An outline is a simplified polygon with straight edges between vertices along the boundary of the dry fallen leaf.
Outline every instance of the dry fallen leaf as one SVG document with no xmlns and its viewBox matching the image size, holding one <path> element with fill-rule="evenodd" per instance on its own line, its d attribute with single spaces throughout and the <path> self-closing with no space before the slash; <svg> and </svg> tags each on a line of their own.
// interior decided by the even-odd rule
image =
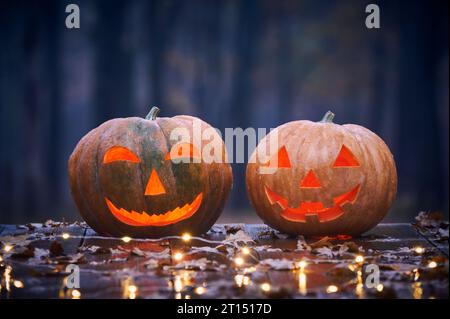
<svg viewBox="0 0 450 319">
<path fill-rule="evenodd" d="M 177 263 L 174 267 L 176 269 L 196 270 L 205 271 L 217 271 L 221 270 L 217 262 L 209 260 L 206 258 L 199 258 L 201 259 L 192 260 L 188 260 Z"/>
<path fill-rule="evenodd" d="M 220 245 L 215 248 L 221 253 L 226 254 L 228 253 L 227 248 L 227 246 L 225 245 Z"/>
<path fill-rule="evenodd" d="M 103 254 L 110 254 L 112 253 L 110 249 L 107 248 L 94 245 L 90 245 L 92 246 L 84 246 L 79 249 L 79 251 L 83 252 L 87 252 L 94 255 Z"/>
<path fill-rule="evenodd" d="M 295 264 L 293 260 L 289 260 L 284 258 L 282 259 L 274 259 L 268 258 L 270 259 L 265 259 L 260 261 L 259 265 L 266 266 L 267 266 L 271 269 L 276 270 L 290 270 L 295 268 Z"/>
<path fill-rule="evenodd" d="M 331 248 L 327 247 L 321 247 L 313 250 L 312 253 L 316 254 L 320 256 L 329 257 L 327 258 L 332 258 L 338 255 L 338 252 L 333 252 L 333 250 Z"/>
<path fill-rule="evenodd" d="M 255 246 L 251 248 L 257 252 L 282 252 L 284 251 L 280 248 L 271 248 L 271 246 L 269 245 L 263 245 L 259 246 Z"/>
<path fill-rule="evenodd" d="M 60 256 L 64 254 L 64 250 L 61 244 L 57 241 L 52 241 L 52 242 L 49 248 L 50 254 L 51 257 L 58 256 Z"/>
<path fill-rule="evenodd" d="M 34 247 L 33 247 L 29 245 L 27 246 L 15 246 L 12 252 L 11 257 L 11 258 L 18 259 L 26 259 L 31 258 L 35 256 L 34 251 Z"/>
<path fill-rule="evenodd" d="M 170 250 L 167 248 L 159 252 L 149 251 L 144 251 L 137 247 L 135 247 L 131 250 L 131 254 L 141 257 L 162 259 L 163 258 L 170 258 Z"/>
<path fill-rule="evenodd" d="M 65 223 L 61 222 L 56 222 L 50 219 L 46 221 L 43 225 L 43 227 L 47 227 L 54 228 L 61 226 Z"/>
<path fill-rule="evenodd" d="M 66 255 L 68 256 L 64 255 L 53 257 L 55 258 L 51 260 L 52 263 L 65 264 L 82 264 L 86 263 L 85 255 L 82 253 L 76 253 L 78 254 Z"/>
<path fill-rule="evenodd" d="M 34 231 L 36 228 L 36 226 L 31 223 L 26 224 L 24 225 L 29 229 L 27 230 Z"/>
<path fill-rule="evenodd" d="M 330 241 L 329 242 L 330 238 L 326 236 L 315 242 L 310 244 L 309 246 L 313 249 L 315 249 L 323 247 L 332 247 L 333 245 Z"/>
<path fill-rule="evenodd" d="M 297 243 L 297 247 L 296 250 L 299 251 L 311 251 L 311 247 L 306 243 L 306 241 L 303 236 L 299 236 L 298 239 Z"/>
<path fill-rule="evenodd" d="M 419 226 L 424 227 L 439 227 L 440 223 L 444 220 L 443 214 L 440 212 L 425 212 L 421 211 L 415 218 L 416 221 Z"/>
<path fill-rule="evenodd" d="M 252 238 L 245 232 L 243 230 L 239 230 L 235 233 L 229 234 L 225 240 L 223 241 L 226 243 L 247 243 L 254 242 Z"/>
<path fill-rule="evenodd" d="M 358 253 L 362 251 L 361 247 L 360 247 L 355 243 L 353 241 L 349 241 L 342 244 L 343 247 L 347 247 L 347 252 L 354 253 Z"/>
</svg>

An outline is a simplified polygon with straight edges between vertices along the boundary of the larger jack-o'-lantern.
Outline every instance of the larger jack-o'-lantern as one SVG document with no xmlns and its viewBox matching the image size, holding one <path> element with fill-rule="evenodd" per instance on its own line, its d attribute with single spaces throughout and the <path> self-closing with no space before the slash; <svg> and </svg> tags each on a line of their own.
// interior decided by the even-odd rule
<svg viewBox="0 0 450 319">
<path fill-rule="evenodd" d="M 194 133 L 194 121 L 199 124 L 202 132 L 210 127 L 207 123 L 190 116 L 176 116 L 172 118 L 156 117 L 159 109 L 154 107 L 145 119 L 136 117 L 114 119 L 104 123 L 90 132 L 78 143 L 69 160 L 69 175 L 72 194 L 82 216 L 89 225 L 100 234 L 115 236 L 128 236 L 150 238 L 172 235 L 179 235 L 185 232 L 196 234 L 204 233 L 214 224 L 222 210 L 232 184 L 231 166 L 226 161 L 225 147 L 221 138 L 217 136 L 208 143 L 220 143 L 212 146 L 223 150 L 223 159 L 205 163 L 201 157 L 201 146 L 193 142 L 182 142 L 170 139 L 172 130 L 183 128 L 192 137 Z M 187 161 L 177 157 L 188 157 Z"/>
<path fill-rule="evenodd" d="M 396 195 L 397 177 L 394 159 L 388 147 L 376 134 L 361 126 L 351 124 L 339 125 L 332 122 L 334 114 L 329 111 L 320 122 L 296 121 L 284 124 L 269 133 L 258 145 L 248 164 L 246 176 L 247 190 L 251 201 L 259 216 L 270 226 L 288 234 L 300 234 L 310 236 L 319 235 L 358 235 L 375 226 L 387 213 Z M 272 150 L 268 160 L 262 160 L 258 154 L 260 147 L 269 150 L 272 133 L 277 135 L 277 150 Z"/>
</svg>

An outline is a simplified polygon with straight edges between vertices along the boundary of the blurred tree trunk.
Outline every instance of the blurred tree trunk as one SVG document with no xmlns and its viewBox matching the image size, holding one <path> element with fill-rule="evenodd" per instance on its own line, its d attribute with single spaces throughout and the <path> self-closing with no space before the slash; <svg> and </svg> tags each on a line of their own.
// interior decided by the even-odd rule
<svg viewBox="0 0 450 319">
<path fill-rule="evenodd" d="M 441 139 L 438 127 L 437 98 L 437 89 L 438 54 L 442 48 L 442 42 L 437 40 L 435 29 L 441 7 L 436 5 L 429 6 L 424 2 L 418 1 L 415 5 L 401 6 L 403 12 L 399 19 L 401 58 L 398 71 L 399 79 L 398 103 L 399 107 L 399 119 L 398 168 L 400 178 L 398 187 L 405 193 L 411 194 L 409 206 L 425 210 L 433 210 L 441 206 L 444 201 L 442 173 L 442 154 L 440 150 Z M 413 107 L 418 104 L 422 107 Z"/>
<path fill-rule="evenodd" d="M 237 22 L 235 50 L 236 61 L 234 72 L 234 84 L 231 102 L 230 115 L 233 120 L 235 128 L 240 127 L 244 129 L 247 128 L 251 114 L 247 111 L 250 107 L 250 100 L 253 87 L 252 84 L 252 75 L 254 64 L 258 50 L 259 36 L 258 32 L 260 25 L 261 13 L 260 2 L 256 0 L 239 1 L 239 5 Z M 245 164 L 238 164 L 234 163 L 233 169 L 234 181 L 241 181 L 233 184 L 233 194 L 232 199 L 235 207 L 239 207 L 247 198 L 245 183 Z M 234 154 L 234 161 L 236 158 L 236 154 Z"/>
<path fill-rule="evenodd" d="M 95 14 L 98 20 L 93 37 L 94 43 L 96 47 L 96 57 L 95 61 L 96 69 L 96 76 L 95 107 L 96 108 L 95 121 L 96 125 L 101 124 L 107 119 L 130 116 L 132 111 L 131 102 L 131 70 L 132 66 L 131 61 L 131 44 L 129 41 L 129 35 L 124 27 L 126 16 L 130 7 L 130 2 L 119 0 L 110 0 L 107 5 L 100 1 L 96 2 Z"/>
<path fill-rule="evenodd" d="M 151 0 L 148 6 L 148 27 L 150 36 L 149 40 L 150 48 L 150 83 L 152 90 L 152 101 L 148 102 L 153 105 L 157 105 L 163 108 L 167 111 L 170 111 L 172 105 L 166 105 L 164 81 L 166 63 L 165 58 L 173 31 L 174 26 L 176 25 L 179 14 L 183 11 L 182 7 L 184 3 L 182 2 L 161 1 Z"/>
</svg>

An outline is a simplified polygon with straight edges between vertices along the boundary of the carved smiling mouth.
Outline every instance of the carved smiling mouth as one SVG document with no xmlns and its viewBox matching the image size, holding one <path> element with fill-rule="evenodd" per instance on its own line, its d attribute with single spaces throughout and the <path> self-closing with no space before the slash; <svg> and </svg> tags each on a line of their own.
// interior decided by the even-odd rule
<svg viewBox="0 0 450 319">
<path fill-rule="evenodd" d="M 203 193 L 200 193 L 190 204 L 186 204 L 182 207 L 177 207 L 162 214 L 154 214 L 143 211 L 140 213 L 133 210 L 129 211 L 123 208 L 116 207 L 109 199 L 105 197 L 106 204 L 113 215 L 123 223 L 133 226 L 163 226 L 173 224 L 188 218 L 192 216 L 199 208 L 202 201 Z"/>
<path fill-rule="evenodd" d="M 334 205 L 330 207 L 324 207 L 323 202 L 311 202 L 305 201 L 300 203 L 298 207 L 294 208 L 288 207 L 288 201 L 284 198 L 273 191 L 269 189 L 269 187 L 265 186 L 265 192 L 269 201 L 272 205 L 277 204 L 282 208 L 281 216 L 289 221 L 298 222 L 306 222 L 308 218 L 318 217 L 319 222 L 327 222 L 339 218 L 344 213 L 342 206 L 348 203 L 354 203 L 359 192 L 360 184 L 359 184 L 348 192 L 333 198 Z"/>
</svg>

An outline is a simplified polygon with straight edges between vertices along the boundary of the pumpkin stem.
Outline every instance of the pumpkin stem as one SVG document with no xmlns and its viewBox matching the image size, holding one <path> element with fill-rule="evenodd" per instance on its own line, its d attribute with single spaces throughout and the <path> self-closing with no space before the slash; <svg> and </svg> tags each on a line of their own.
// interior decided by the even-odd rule
<svg viewBox="0 0 450 319">
<path fill-rule="evenodd" d="M 334 120 L 335 114 L 333 112 L 329 111 L 327 111 L 320 122 L 323 123 L 333 123 L 333 118 Z"/>
<path fill-rule="evenodd" d="M 147 120 L 155 120 L 160 110 L 157 106 L 153 106 L 148 114 L 145 118 Z"/>
</svg>

